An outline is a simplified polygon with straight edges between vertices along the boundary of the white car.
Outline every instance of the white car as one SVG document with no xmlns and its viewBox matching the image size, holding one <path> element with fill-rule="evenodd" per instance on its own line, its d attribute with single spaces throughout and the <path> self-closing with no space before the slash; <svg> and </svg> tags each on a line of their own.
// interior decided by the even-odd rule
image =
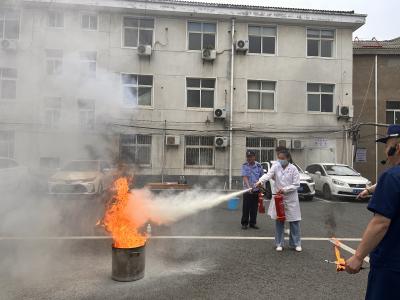
<svg viewBox="0 0 400 300">
<path fill-rule="evenodd" d="M 104 190 L 111 186 L 114 178 L 115 170 L 111 168 L 110 164 L 108 162 L 100 160 L 75 160 L 77 161 L 72 161 L 67 164 L 52 176 L 50 178 L 48 184 L 48 190 L 49 194 L 76 194 L 83 195 L 102 194 Z"/>
<path fill-rule="evenodd" d="M 17 161 L 13 159 L 4 157 L 0 157 L 0 191 L 16 191 L 16 189 L 27 188 L 29 183 L 28 182 L 28 170 L 26 167 L 19 165 Z"/>
<path fill-rule="evenodd" d="M 309 165 L 306 169 L 315 182 L 315 186 L 317 193 L 321 193 L 325 199 L 330 199 L 333 197 L 350 197 L 355 198 L 362 190 L 371 185 L 371 182 L 367 179 L 363 177 L 353 169 L 347 165 L 342 164 L 324 163 L 315 164 Z"/>
<path fill-rule="evenodd" d="M 295 163 L 292 163 L 298 170 L 300 174 L 300 187 L 298 190 L 299 198 L 303 200 L 312 200 L 315 194 L 315 184 L 312 178 L 305 172 Z M 264 173 L 268 172 L 273 163 L 277 163 L 275 161 L 272 161 L 268 162 L 261 162 L 262 167 L 263 165 Z M 270 183 L 270 188 L 273 194 L 275 194 L 274 182 L 271 178 Z M 269 190 L 269 186 L 266 186 L 267 191 Z"/>
</svg>

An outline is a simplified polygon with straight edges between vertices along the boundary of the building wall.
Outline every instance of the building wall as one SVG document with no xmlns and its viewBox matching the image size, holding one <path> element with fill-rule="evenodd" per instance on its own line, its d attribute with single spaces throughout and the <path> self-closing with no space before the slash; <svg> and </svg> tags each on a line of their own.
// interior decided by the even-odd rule
<svg viewBox="0 0 400 300">
<path fill-rule="evenodd" d="M 16 67 L 18 71 L 17 101 L 13 103 L 2 103 L 4 115 L 11 120 L 7 126 L 17 130 L 15 157 L 23 163 L 37 165 L 40 157 L 59 155 L 61 162 L 90 155 L 118 157 L 118 133 L 146 133 L 152 135 L 151 166 L 143 167 L 139 173 L 146 175 L 159 175 L 216 176 L 227 177 L 229 162 L 228 149 L 215 151 L 215 162 L 213 168 L 189 168 L 184 166 L 184 136 L 190 133 L 197 134 L 202 131 L 217 135 L 228 135 L 228 122 L 213 120 L 213 109 L 194 109 L 186 107 L 186 77 L 216 78 L 215 107 L 226 107 L 229 111 L 231 47 L 230 35 L 231 25 L 229 20 L 209 19 L 217 22 L 217 59 L 212 63 L 202 61 L 200 51 L 186 51 L 187 18 L 170 16 L 155 16 L 154 45 L 152 58 L 139 58 L 135 49 L 121 48 L 123 13 L 99 10 L 99 27 L 97 31 L 85 31 L 80 28 L 80 17 L 85 10 L 63 8 L 65 27 L 60 29 L 48 28 L 47 23 L 47 11 L 40 7 L 30 6 L 22 9 L 19 48 L 17 54 L 0 55 L 0 67 Z M 334 58 L 307 58 L 306 53 L 306 26 L 302 25 L 266 22 L 238 21 L 236 25 L 236 38 L 247 39 L 248 24 L 277 25 L 277 55 L 235 54 L 233 125 L 235 130 L 232 143 L 233 151 L 233 176 L 240 176 L 240 167 L 243 162 L 246 145 L 246 136 L 272 137 L 278 139 L 302 139 L 306 149 L 294 151 L 293 155 L 302 167 L 321 159 L 337 162 L 349 162 L 349 147 L 344 142 L 342 128 L 350 123 L 336 118 L 336 105 L 352 105 L 352 28 L 336 28 Z M 148 108 L 123 107 L 119 73 L 129 73 L 153 75 L 153 106 Z M 253 112 L 247 110 L 247 83 L 249 79 L 276 81 L 276 108 L 274 112 Z M 335 84 L 334 113 L 307 113 L 307 82 Z M 96 99 L 97 131 L 80 131 L 77 125 L 77 114 L 76 101 L 80 98 Z M 47 97 L 62 97 L 63 109 L 61 127 L 56 130 L 43 129 L 43 100 Z M 75 75 L 80 51 L 97 51 L 97 79 L 82 79 Z M 64 49 L 65 74 L 61 76 L 47 76 L 45 68 L 45 49 Z M 163 147 L 164 121 L 169 134 L 181 135 L 181 145 L 177 147 Z M 325 134 L 324 130 L 337 130 L 337 133 Z M 107 123 L 117 124 L 122 126 L 106 126 Z M 14 123 L 21 123 L 16 128 Z M 163 148 L 165 155 L 163 164 Z"/>
</svg>

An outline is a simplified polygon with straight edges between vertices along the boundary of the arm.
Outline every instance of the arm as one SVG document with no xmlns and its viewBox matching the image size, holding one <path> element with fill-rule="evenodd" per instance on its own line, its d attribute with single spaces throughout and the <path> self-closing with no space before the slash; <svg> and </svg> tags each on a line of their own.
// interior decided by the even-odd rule
<svg viewBox="0 0 400 300">
<path fill-rule="evenodd" d="M 360 193 L 358 194 L 357 199 L 363 199 L 367 197 L 369 195 L 375 192 L 376 186 L 376 184 L 373 185 L 365 189 Z"/>
<path fill-rule="evenodd" d="M 249 181 L 247 176 L 243 176 L 243 180 L 245 184 L 248 188 L 252 188 L 250 185 Z"/>
<path fill-rule="evenodd" d="M 357 249 L 355 254 L 351 258 L 346 261 L 346 271 L 351 274 L 354 274 L 359 272 L 362 265 L 364 259 L 381 241 L 385 235 L 390 225 L 391 220 L 379 214 L 375 214 L 375 215 L 369 223 L 363 235 L 362 240 Z"/>
<path fill-rule="evenodd" d="M 296 170 L 294 173 L 293 171 L 292 182 L 291 184 L 287 186 L 282 188 L 282 192 L 285 194 L 292 192 L 297 191 L 297 190 L 300 186 L 300 175 L 298 171 Z"/>
<path fill-rule="evenodd" d="M 275 169 L 274 164 L 270 169 L 267 174 L 265 174 L 262 176 L 261 177 L 256 184 L 256 186 L 260 186 L 263 185 L 275 175 Z"/>
</svg>

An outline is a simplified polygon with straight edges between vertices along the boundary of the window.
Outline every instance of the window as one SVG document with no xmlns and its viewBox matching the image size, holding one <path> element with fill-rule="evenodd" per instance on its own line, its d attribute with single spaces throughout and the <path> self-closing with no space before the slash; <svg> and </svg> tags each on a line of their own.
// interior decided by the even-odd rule
<svg viewBox="0 0 400 300">
<path fill-rule="evenodd" d="M 260 81 L 248 80 L 248 109 L 259 110 L 275 110 L 275 92 L 276 82 L 266 81 Z"/>
<path fill-rule="evenodd" d="M 95 103 L 93 100 L 85 99 L 79 99 L 78 101 L 79 117 L 79 127 L 82 129 L 94 130 L 95 128 Z"/>
<path fill-rule="evenodd" d="M 63 28 L 64 26 L 64 16 L 63 12 L 51 11 L 48 14 L 48 26 L 54 28 Z"/>
<path fill-rule="evenodd" d="M 96 77 L 97 61 L 97 52 L 93 51 L 86 51 L 80 53 L 81 68 L 81 72 L 83 76 L 88 77 L 92 77 L 90 78 Z"/>
<path fill-rule="evenodd" d="M 20 19 L 19 12 L 15 11 L 7 10 L 0 10 L 0 40 L 7 39 L 19 39 L 20 23 Z"/>
<path fill-rule="evenodd" d="M 276 48 L 276 27 L 256 26 L 248 26 L 249 38 L 249 53 L 275 54 Z"/>
<path fill-rule="evenodd" d="M 333 57 L 333 48 L 335 37 L 335 30 L 307 29 L 307 56 L 331 57 Z"/>
<path fill-rule="evenodd" d="M 139 135 L 125 134 L 120 134 L 120 160 L 126 163 L 146 165 L 150 165 L 151 161 L 151 149 L 152 135 Z"/>
<path fill-rule="evenodd" d="M 308 83 L 307 86 L 308 112 L 333 112 L 333 105 L 334 85 L 330 84 L 324 84 Z"/>
<path fill-rule="evenodd" d="M 45 124 L 46 128 L 50 129 L 54 129 L 59 127 L 60 120 L 61 114 L 61 98 L 49 98 L 45 99 L 45 107 L 44 112 Z"/>
<path fill-rule="evenodd" d="M 386 104 L 386 123 L 389 124 L 400 124 L 400 101 L 387 101 Z"/>
<path fill-rule="evenodd" d="M 152 106 L 152 96 L 153 76 L 146 75 L 126 74 L 122 74 L 123 96 L 123 104 L 127 106 L 133 106 L 137 105 L 144 106 Z"/>
<path fill-rule="evenodd" d="M 12 158 L 14 155 L 14 132 L 12 131 L 4 130 L 0 130 L 0 157 L 5 157 Z"/>
<path fill-rule="evenodd" d="M 188 24 L 188 50 L 215 49 L 216 43 L 216 23 L 197 22 L 193 22 L 189 21 Z"/>
<path fill-rule="evenodd" d="M 186 78 L 187 96 L 187 107 L 209 108 L 213 108 L 214 106 L 215 79 L 206 79 L 190 78 Z"/>
<path fill-rule="evenodd" d="M 214 137 L 210 136 L 185 136 L 185 166 L 214 166 Z"/>
<path fill-rule="evenodd" d="M 146 45 L 152 45 L 153 41 L 154 19 L 131 17 L 123 17 L 123 34 L 124 32 L 123 43 L 124 47 L 136 47 L 141 44 Z"/>
<path fill-rule="evenodd" d="M 16 89 L 17 71 L 16 69 L 8 68 L 0 68 L 0 99 L 8 100 L 9 99 L 16 99 Z"/>
<path fill-rule="evenodd" d="M 47 74 L 50 75 L 58 75 L 62 74 L 63 64 L 63 50 L 49 49 L 46 52 L 47 66 L 46 64 Z"/>
<path fill-rule="evenodd" d="M 246 137 L 246 150 L 250 150 L 255 151 L 256 155 L 256 160 L 260 162 L 265 162 L 273 160 L 275 160 L 275 148 L 276 142 L 274 138 L 266 137 Z"/>
<path fill-rule="evenodd" d="M 87 14 L 86 15 L 82 15 L 81 24 L 82 29 L 89 30 L 97 30 L 98 24 L 98 17 L 97 15 Z"/>
</svg>

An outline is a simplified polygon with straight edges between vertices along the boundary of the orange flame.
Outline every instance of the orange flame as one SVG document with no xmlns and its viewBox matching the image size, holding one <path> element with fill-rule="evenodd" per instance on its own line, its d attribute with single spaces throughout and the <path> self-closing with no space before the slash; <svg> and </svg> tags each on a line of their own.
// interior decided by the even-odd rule
<svg viewBox="0 0 400 300">
<path fill-rule="evenodd" d="M 336 262 L 336 268 L 337 272 L 344 271 L 346 268 L 346 264 L 345 259 L 341 257 L 341 254 L 339 249 L 340 245 L 340 241 L 334 238 L 331 239 L 335 242 L 335 243 L 334 247 L 336 259 L 335 264 Z"/>
<path fill-rule="evenodd" d="M 106 230 L 112 235 L 113 241 L 113 246 L 116 248 L 136 248 L 145 245 L 147 239 L 145 235 L 139 233 L 137 229 L 141 226 L 131 216 L 129 209 L 129 201 L 136 201 L 132 199 L 133 195 L 129 193 L 129 182 L 127 177 L 121 177 L 114 182 L 114 186 L 117 194 L 114 196 L 113 201 L 108 207 L 103 220 L 103 224 Z"/>
</svg>

